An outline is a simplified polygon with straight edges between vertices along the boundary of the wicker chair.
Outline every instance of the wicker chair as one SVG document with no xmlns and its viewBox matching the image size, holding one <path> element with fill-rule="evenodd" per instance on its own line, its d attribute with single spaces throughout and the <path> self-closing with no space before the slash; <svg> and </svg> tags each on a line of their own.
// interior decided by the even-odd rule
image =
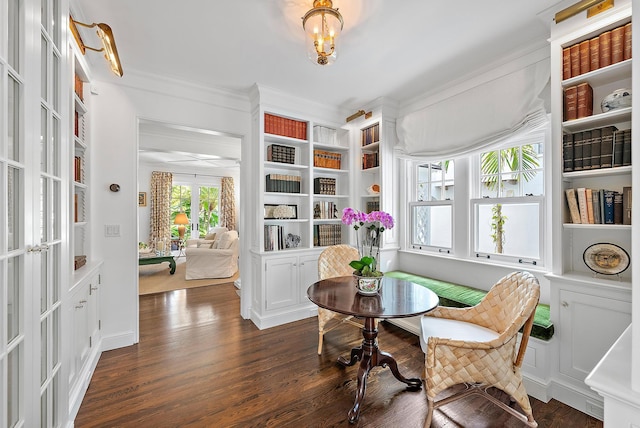
<svg viewBox="0 0 640 428">
<path fill-rule="evenodd" d="M 354 269 L 349 266 L 349 262 L 360 258 L 358 250 L 351 246 L 342 244 L 331 246 L 322 251 L 318 260 L 318 270 L 320 279 L 324 279 L 342 276 L 352 275 Z M 348 316 L 341 314 L 322 308 L 318 308 L 319 341 L 318 344 L 318 355 L 322 355 L 323 335 L 344 323 L 348 323 L 363 329 L 363 325 L 354 321 L 352 316 Z M 326 324 L 334 318 L 337 322 L 331 328 L 325 328 Z"/>
<path fill-rule="evenodd" d="M 429 407 L 425 427 L 430 427 L 434 409 L 471 394 L 480 394 L 524 422 L 531 427 L 537 427 L 528 396 L 524 387 L 520 370 L 527 345 L 540 293 L 539 283 L 533 275 L 527 272 L 515 272 L 499 280 L 480 303 L 473 307 L 461 308 L 438 307 L 421 318 L 421 346 L 426 355 L 425 360 L 426 393 Z M 486 392 L 489 387 L 495 387 L 503 391 L 518 403 L 524 414 L 509 406 Z M 467 384 L 467 389 L 436 402 L 435 397 L 442 391 L 456 384 Z M 517 349 L 517 332 L 523 327 L 520 343 Z"/>
</svg>

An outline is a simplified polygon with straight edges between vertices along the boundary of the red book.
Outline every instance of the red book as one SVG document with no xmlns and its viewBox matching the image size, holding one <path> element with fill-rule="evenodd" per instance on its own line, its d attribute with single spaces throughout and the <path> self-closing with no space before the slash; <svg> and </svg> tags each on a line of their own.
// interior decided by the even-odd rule
<svg viewBox="0 0 640 428">
<path fill-rule="evenodd" d="M 570 48 L 564 48 L 563 51 L 563 80 L 565 80 L 571 78 L 571 65 Z"/>
<path fill-rule="evenodd" d="M 623 60 L 631 59 L 632 55 L 632 25 L 633 24 L 629 23 L 624 26 L 625 31 L 624 32 L 624 43 Z"/>
<path fill-rule="evenodd" d="M 587 82 L 577 85 L 577 118 L 581 118 L 593 115 L 593 92 L 592 88 Z"/>
<path fill-rule="evenodd" d="M 600 62 L 600 67 L 605 67 L 611 65 L 611 30 L 603 33 L 599 36 Z"/>
<path fill-rule="evenodd" d="M 579 44 L 575 44 L 570 47 L 571 72 L 571 77 L 577 77 L 580 73 L 580 55 Z"/>
<path fill-rule="evenodd" d="M 614 64 L 623 60 L 624 52 L 624 35 L 625 29 L 623 26 L 615 28 L 611 32 L 611 63 Z"/>
<path fill-rule="evenodd" d="M 580 74 L 588 73 L 590 70 L 590 63 L 591 61 L 590 54 L 589 39 L 579 43 L 580 72 Z"/>
<path fill-rule="evenodd" d="M 590 51 L 590 71 L 596 70 L 600 68 L 600 61 L 599 40 L 599 36 L 594 38 L 590 39 L 589 43 Z"/>
<path fill-rule="evenodd" d="M 564 120 L 566 121 L 573 120 L 577 118 L 577 86 L 573 86 L 565 89 L 564 98 Z"/>
</svg>

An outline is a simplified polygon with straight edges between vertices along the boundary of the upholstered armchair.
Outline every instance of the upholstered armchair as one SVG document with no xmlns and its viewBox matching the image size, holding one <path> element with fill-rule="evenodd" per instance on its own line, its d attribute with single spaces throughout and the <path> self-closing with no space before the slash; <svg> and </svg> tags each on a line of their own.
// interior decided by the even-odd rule
<svg viewBox="0 0 640 428">
<path fill-rule="evenodd" d="M 186 271 L 185 280 L 212 278 L 225 278 L 233 276 L 238 271 L 239 239 L 237 231 L 228 231 L 223 233 L 214 240 L 200 240 L 205 242 L 200 244 L 200 246 L 187 243 L 185 251 L 186 257 Z"/>
</svg>

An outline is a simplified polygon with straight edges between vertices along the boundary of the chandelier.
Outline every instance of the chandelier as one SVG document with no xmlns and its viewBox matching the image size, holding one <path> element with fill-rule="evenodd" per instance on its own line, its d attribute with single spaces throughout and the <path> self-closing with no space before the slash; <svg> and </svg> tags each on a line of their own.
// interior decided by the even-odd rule
<svg viewBox="0 0 640 428">
<path fill-rule="evenodd" d="M 308 57 L 315 63 L 322 65 L 327 65 L 333 63 L 337 56 L 335 45 L 335 41 L 342 31 L 343 25 L 343 19 L 337 8 L 332 9 L 332 0 L 314 0 L 312 9 L 307 12 L 302 19 L 303 21 L 303 28 L 312 41 L 312 43 L 308 43 Z"/>
</svg>

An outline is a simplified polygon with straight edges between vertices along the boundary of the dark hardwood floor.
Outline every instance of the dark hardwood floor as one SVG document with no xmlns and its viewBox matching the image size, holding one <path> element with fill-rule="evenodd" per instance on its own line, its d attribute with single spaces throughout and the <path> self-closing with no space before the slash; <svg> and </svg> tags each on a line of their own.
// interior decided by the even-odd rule
<svg viewBox="0 0 640 428">
<path fill-rule="evenodd" d="M 340 353 L 347 356 L 351 348 L 361 343 L 361 332 L 348 324 L 326 334 L 323 355 L 317 356 L 317 318 L 312 318 L 260 331 L 252 322 L 239 317 L 239 298 L 232 283 L 144 296 L 140 297 L 140 344 L 103 353 L 76 419 L 74 427 L 348 427 L 423 427 L 427 407 L 424 391 L 409 391 L 395 379 L 388 368 L 375 368 L 370 374 L 364 403 L 359 421 L 351 426 L 346 417 L 355 397 L 357 366 L 344 368 L 335 362 Z M 522 423 L 481 398 L 472 397 L 435 410 L 433 427 L 523 427 Z M 380 348 L 392 353 L 397 360 L 401 373 L 408 377 L 420 377 L 424 358 L 416 336 L 383 321 L 379 327 Z M 540 427 L 603 427 L 601 422 L 554 400 L 547 403 L 532 399 L 534 414 Z"/>
</svg>

